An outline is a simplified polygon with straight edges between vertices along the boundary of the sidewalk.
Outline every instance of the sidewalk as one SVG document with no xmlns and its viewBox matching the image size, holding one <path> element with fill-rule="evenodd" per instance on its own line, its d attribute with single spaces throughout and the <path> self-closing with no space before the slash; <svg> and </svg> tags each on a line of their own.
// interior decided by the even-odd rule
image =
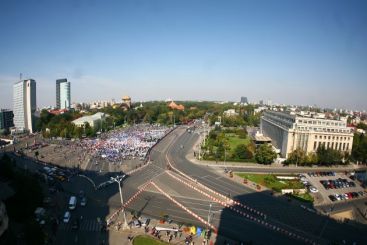
<svg viewBox="0 0 367 245">
<path fill-rule="evenodd" d="M 147 231 L 144 227 L 134 227 L 133 222 L 133 217 L 130 213 L 126 213 L 127 218 L 129 226 L 130 227 L 124 230 L 121 228 L 117 230 L 116 225 L 117 221 L 124 222 L 121 216 L 108 228 L 109 234 L 109 245 L 125 244 L 129 244 L 129 237 L 135 237 L 141 235 L 146 235 L 151 237 L 162 241 L 167 243 L 176 244 L 185 244 L 186 237 L 190 236 L 189 227 L 185 226 L 179 226 L 178 224 L 165 222 L 161 224 L 160 220 L 155 219 L 151 218 L 150 222 L 147 227 Z M 219 237 L 212 231 L 210 238 L 207 243 L 205 243 L 204 233 L 204 227 L 200 227 L 203 229 L 201 236 L 195 235 L 192 236 L 192 243 L 190 244 L 218 244 L 218 241 L 230 240 Z M 153 227 L 170 228 L 178 229 L 181 231 L 176 233 L 172 232 L 161 231 L 155 236 L 151 234 Z M 168 242 L 168 241 L 171 235 L 171 240 Z"/>
</svg>

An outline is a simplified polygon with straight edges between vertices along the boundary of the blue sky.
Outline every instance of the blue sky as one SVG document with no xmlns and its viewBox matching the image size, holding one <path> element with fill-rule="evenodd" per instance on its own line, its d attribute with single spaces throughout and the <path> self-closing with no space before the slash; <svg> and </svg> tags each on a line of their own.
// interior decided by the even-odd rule
<svg viewBox="0 0 367 245">
<path fill-rule="evenodd" d="M 367 109 L 367 1 L 348 0 L 344 1 L 289 0 L 248 1 L 158 0 L 135 1 L 61 0 L 48 1 L 44 0 L 1 0 L 0 5 L 0 107 L 12 107 L 12 84 L 19 79 L 19 72 L 25 77 L 37 80 L 38 106 L 55 105 L 55 79 L 66 77 L 72 84 L 72 101 L 85 101 L 119 99 L 125 94 L 129 95 L 136 101 L 172 98 L 179 100 L 239 100 L 240 96 L 247 96 L 250 101 L 270 100 L 274 102 L 294 104 L 313 104 L 332 108 Z"/>
</svg>

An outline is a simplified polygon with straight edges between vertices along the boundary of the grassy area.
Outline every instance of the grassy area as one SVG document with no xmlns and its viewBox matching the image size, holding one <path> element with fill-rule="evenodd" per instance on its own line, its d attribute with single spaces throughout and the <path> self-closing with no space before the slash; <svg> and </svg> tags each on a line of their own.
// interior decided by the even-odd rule
<svg viewBox="0 0 367 245">
<path fill-rule="evenodd" d="M 283 189 L 300 189 L 304 188 L 303 184 L 301 183 L 297 180 L 277 180 L 276 175 L 268 174 L 258 174 L 238 173 L 234 173 L 237 175 L 243 178 L 245 178 L 251 181 L 264 186 L 275 191 L 280 192 L 282 188 Z"/>
<path fill-rule="evenodd" d="M 304 193 L 306 194 L 293 194 L 292 196 L 298 200 L 305 202 L 311 202 L 311 204 L 314 200 L 314 198 L 308 193 Z"/>
<path fill-rule="evenodd" d="M 250 143 L 250 139 L 249 137 L 243 138 L 241 138 L 237 135 L 233 133 L 229 133 L 225 135 L 228 140 L 228 141 L 230 145 L 230 149 L 231 147 L 232 151 L 240 144 L 248 145 Z"/>
<path fill-rule="evenodd" d="M 148 236 L 142 235 L 138 235 L 140 236 L 136 236 L 133 240 L 133 245 L 167 245 L 168 243 L 163 242 Z"/>
</svg>

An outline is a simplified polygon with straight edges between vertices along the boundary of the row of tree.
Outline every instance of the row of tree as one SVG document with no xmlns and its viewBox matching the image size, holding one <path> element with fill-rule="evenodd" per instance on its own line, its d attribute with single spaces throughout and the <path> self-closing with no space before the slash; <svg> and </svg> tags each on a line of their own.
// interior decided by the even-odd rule
<svg viewBox="0 0 367 245">
<path fill-rule="evenodd" d="M 293 164 L 299 166 L 310 166 L 315 165 L 328 166 L 340 164 L 349 164 L 349 156 L 347 153 L 343 153 L 337 150 L 326 148 L 322 145 L 317 149 L 315 153 L 307 154 L 303 149 L 297 149 L 290 153 L 287 160 L 283 164 Z"/>
<path fill-rule="evenodd" d="M 40 117 L 36 122 L 36 129 L 42 132 L 45 137 L 54 137 L 77 138 L 84 136 L 95 136 L 97 131 L 106 131 L 124 124 L 147 123 L 151 124 L 156 123 L 164 125 L 182 124 L 194 119 L 203 118 L 207 115 L 210 115 L 209 120 L 211 124 L 218 120 L 218 116 L 222 116 L 225 110 L 233 108 L 233 104 L 229 103 L 224 104 L 220 104 L 212 102 L 178 102 L 186 107 L 184 111 L 173 110 L 167 106 L 167 102 L 154 101 L 156 102 L 146 102 L 143 107 L 138 106 L 141 104 L 133 104 L 132 108 L 128 110 L 121 108 L 106 107 L 106 108 L 90 110 L 87 114 L 83 114 L 71 111 L 60 115 L 54 115 L 45 110 L 42 111 Z M 246 106 L 236 109 L 240 112 L 240 116 L 230 117 L 223 117 L 222 125 L 227 126 L 232 126 L 234 127 L 248 125 L 259 125 L 259 115 L 253 113 L 254 106 Z M 88 125 L 84 128 L 75 126 L 72 121 L 84 115 L 91 115 L 97 112 L 103 112 L 109 115 L 104 123 L 93 128 Z"/>
</svg>

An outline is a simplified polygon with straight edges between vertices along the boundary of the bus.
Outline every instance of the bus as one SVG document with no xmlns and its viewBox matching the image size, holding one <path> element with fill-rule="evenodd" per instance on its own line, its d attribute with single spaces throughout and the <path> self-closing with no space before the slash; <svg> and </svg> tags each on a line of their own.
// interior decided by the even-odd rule
<svg viewBox="0 0 367 245">
<path fill-rule="evenodd" d="M 74 210 L 76 208 L 77 200 L 75 196 L 71 196 L 69 202 L 69 208 L 70 210 Z"/>
</svg>

